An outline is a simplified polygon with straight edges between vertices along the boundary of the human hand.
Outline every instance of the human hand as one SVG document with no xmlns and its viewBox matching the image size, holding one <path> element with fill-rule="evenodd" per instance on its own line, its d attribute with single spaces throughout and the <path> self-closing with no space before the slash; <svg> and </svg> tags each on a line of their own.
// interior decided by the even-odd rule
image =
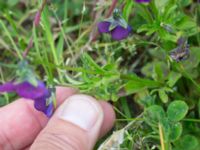
<svg viewBox="0 0 200 150">
<path fill-rule="evenodd" d="M 113 125 L 115 119 L 115 115 L 113 110 L 111 106 L 107 103 L 102 101 L 97 101 L 93 98 L 89 96 L 84 95 L 76 94 L 75 90 L 68 88 L 58 87 L 56 90 L 57 104 L 59 107 L 55 112 L 50 121 L 43 113 L 36 111 L 33 105 L 33 101 L 27 101 L 20 99 L 4 107 L 0 108 L 0 150 L 24 150 L 28 149 L 33 150 L 58 150 L 62 149 L 71 150 L 91 150 L 95 144 L 99 137 L 101 137 L 111 129 Z"/>
</svg>

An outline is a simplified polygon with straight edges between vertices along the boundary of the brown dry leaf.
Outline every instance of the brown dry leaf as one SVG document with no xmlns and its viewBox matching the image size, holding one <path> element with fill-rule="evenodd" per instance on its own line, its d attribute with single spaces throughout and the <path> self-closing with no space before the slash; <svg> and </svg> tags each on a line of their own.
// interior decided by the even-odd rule
<svg viewBox="0 0 200 150">
<path fill-rule="evenodd" d="M 120 149 L 120 145 L 123 143 L 124 139 L 124 136 L 125 130 L 123 127 L 123 129 L 113 132 L 113 133 L 106 141 L 102 143 L 98 149 L 99 150 L 116 150 Z"/>
</svg>

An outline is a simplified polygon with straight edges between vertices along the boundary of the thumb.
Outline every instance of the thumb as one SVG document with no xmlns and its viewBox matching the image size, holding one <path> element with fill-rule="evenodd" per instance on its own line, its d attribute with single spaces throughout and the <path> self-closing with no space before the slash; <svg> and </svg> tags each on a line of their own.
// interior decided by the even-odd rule
<svg viewBox="0 0 200 150">
<path fill-rule="evenodd" d="M 58 150 L 62 149 L 73 150 L 91 150 L 95 144 L 97 139 L 98 139 L 100 130 L 103 123 L 103 111 L 101 105 L 93 98 L 89 96 L 83 95 L 75 95 L 68 98 L 58 109 L 47 125 L 43 130 L 38 136 L 33 144 L 29 150 L 45 150 L 43 149 L 52 150 Z"/>
</svg>

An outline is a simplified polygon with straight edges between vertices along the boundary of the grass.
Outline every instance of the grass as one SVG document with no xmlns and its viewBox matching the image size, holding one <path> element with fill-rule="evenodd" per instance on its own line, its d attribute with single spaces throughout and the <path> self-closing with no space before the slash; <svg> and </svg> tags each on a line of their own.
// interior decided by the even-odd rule
<svg viewBox="0 0 200 150">
<path fill-rule="evenodd" d="M 95 1 L 85 0 L 84 1 L 78 0 L 69 1 L 53 0 L 47 3 L 42 12 L 40 26 L 33 26 L 34 16 L 41 7 L 43 1 L 21 1 L 17 0 L 11 1 L 6 1 L 0 0 L 0 48 L 1 52 L 0 61 L 0 81 L 3 83 L 13 79 L 18 68 L 16 64 L 23 59 L 23 55 L 29 44 L 28 52 L 26 58 L 41 80 L 45 81 L 46 85 L 52 87 L 59 85 L 79 88 L 82 93 L 90 94 L 98 99 L 103 99 L 113 104 L 117 117 L 114 129 L 115 133 L 109 133 L 106 138 L 102 139 L 96 147 L 102 149 L 112 142 L 114 137 L 118 139 L 118 143 L 112 144 L 110 148 L 114 148 L 115 144 L 120 149 L 148 150 L 152 149 L 169 150 L 198 150 L 200 139 L 199 116 L 200 118 L 200 65 L 199 67 L 200 59 L 200 29 L 199 18 L 200 7 L 197 1 L 187 0 L 153 0 L 148 4 L 137 3 L 132 0 L 117 0 L 109 1 L 99 0 Z M 112 16 L 112 12 L 114 8 L 120 8 L 124 17 L 127 22 L 133 29 L 131 35 L 127 38 L 121 41 L 115 41 L 107 34 L 99 34 L 97 30 L 97 23 L 104 19 Z M 173 60 L 169 53 L 177 47 L 177 42 L 180 37 L 186 38 L 189 44 L 190 56 L 186 60 L 180 61 Z M 9 103 L 16 98 L 14 94 L 4 94 L 0 99 L 0 105 L 2 106 Z M 188 147 L 188 143 L 196 143 Z M 173 114 L 177 114 L 175 119 Z"/>
</svg>

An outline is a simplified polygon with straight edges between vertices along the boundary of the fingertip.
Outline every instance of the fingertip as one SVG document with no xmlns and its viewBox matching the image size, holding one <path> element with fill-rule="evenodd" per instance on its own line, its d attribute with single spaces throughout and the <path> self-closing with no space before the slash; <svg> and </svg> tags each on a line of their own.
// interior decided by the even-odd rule
<svg viewBox="0 0 200 150">
<path fill-rule="evenodd" d="M 103 110 L 104 114 L 104 116 L 103 123 L 101 128 L 100 137 L 103 137 L 107 132 L 111 130 L 114 124 L 116 117 L 113 107 L 110 103 L 103 101 L 99 101 L 100 104 Z"/>
<path fill-rule="evenodd" d="M 12 141 L 12 146 L 13 144 L 15 149 L 21 149 L 26 146 L 31 144 L 40 131 L 45 127 L 49 119 L 41 112 L 36 110 L 34 107 L 33 101 L 28 99 L 20 98 L 20 99 L 13 102 L 4 107 L 0 108 L 0 122 L 1 126 L 0 135 L 0 146 L 1 148 L 1 143 L 3 143 L 5 147 L 11 145 L 9 141 Z M 56 87 L 56 91 L 57 105 L 58 106 L 68 97 L 72 95 L 78 91 L 76 90 L 71 88 L 61 87 Z"/>
<path fill-rule="evenodd" d="M 75 94 L 76 93 L 78 93 L 78 90 L 73 88 L 61 86 L 57 86 L 56 89 L 56 94 L 57 104 L 60 105 L 64 100 L 65 102 L 65 99 Z"/>
<path fill-rule="evenodd" d="M 99 137 L 100 130 L 103 122 L 103 110 L 100 104 L 93 97 L 86 95 L 80 94 L 76 94 L 71 96 L 66 99 L 64 103 L 62 103 L 50 120 L 47 125 L 32 145 L 32 149 L 37 150 L 46 148 L 47 149 L 80 149 L 85 150 L 92 149 L 96 142 Z"/>
</svg>

